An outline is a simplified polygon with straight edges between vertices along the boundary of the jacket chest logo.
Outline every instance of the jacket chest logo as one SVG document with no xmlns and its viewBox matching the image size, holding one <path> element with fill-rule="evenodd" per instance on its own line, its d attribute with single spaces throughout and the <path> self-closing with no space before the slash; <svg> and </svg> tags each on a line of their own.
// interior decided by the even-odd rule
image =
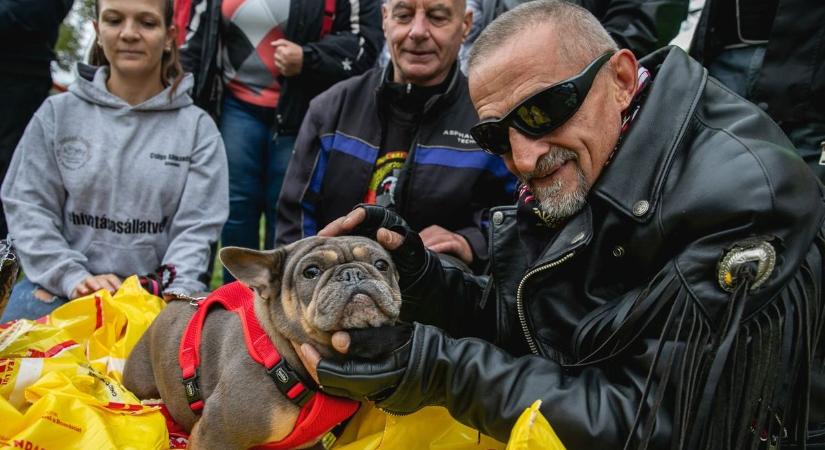
<svg viewBox="0 0 825 450">
<path fill-rule="evenodd" d="M 56 157 L 61 166 L 70 170 L 77 170 L 88 162 L 91 156 L 91 147 L 88 141 L 80 137 L 71 136 L 60 140 L 56 147 Z"/>
<path fill-rule="evenodd" d="M 176 155 L 171 153 L 167 154 L 153 153 L 149 153 L 149 158 L 157 161 L 162 162 L 167 166 L 180 167 L 182 163 L 189 163 L 192 157 L 188 156 Z"/>
</svg>

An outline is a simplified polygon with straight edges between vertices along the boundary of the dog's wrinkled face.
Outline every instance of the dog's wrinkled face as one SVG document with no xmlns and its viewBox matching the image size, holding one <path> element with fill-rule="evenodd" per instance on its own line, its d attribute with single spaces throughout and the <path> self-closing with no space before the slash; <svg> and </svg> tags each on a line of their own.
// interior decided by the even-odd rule
<svg viewBox="0 0 825 450">
<path fill-rule="evenodd" d="M 392 324 L 398 317 L 400 310 L 400 297 L 395 269 L 387 252 L 375 242 L 365 238 L 352 237 L 345 239 L 329 239 L 318 241 L 291 254 L 284 271 L 282 294 L 291 296 L 304 312 L 303 317 L 310 327 L 316 330 L 327 332 L 345 329 L 373 327 Z"/>
<path fill-rule="evenodd" d="M 332 332 L 347 329 L 373 327 L 393 324 L 400 314 L 401 302 L 397 273 L 389 255 L 379 244 L 367 238 L 351 236 L 335 237 L 310 237 L 272 251 L 265 252 L 229 247 L 221 250 L 221 261 L 236 278 L 253 288 L 266 305 L 274 327 L 287 338 L 300 342 L 309 339 L 327 345 Z"/>
</svg>

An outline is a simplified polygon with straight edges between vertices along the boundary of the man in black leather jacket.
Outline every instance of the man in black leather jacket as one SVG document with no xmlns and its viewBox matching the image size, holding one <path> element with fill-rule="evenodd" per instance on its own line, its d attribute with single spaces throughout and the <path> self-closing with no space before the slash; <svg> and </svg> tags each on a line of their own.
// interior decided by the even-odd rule
<svg viewBox="0 0 825 450">
<path fill-rule="evenodd" d="M 825 207 L 822 188 L 778 127 L 760 109 L 728 91 L 679 48 L 663 48 L 638 62 L 628 50 L 618 50 L 592 15 L 563 1 L 529 2 L 494 21 L 477 42 L 470 60 L 470 92 L 482 122 L 472 132 L 481 147 L 501 154 L 506 164 L 525 183 L 517 206 L 493 209 L 491 232 L 491 275 L 476 277 L 441 267 L 395 214 L 370 206 L 357 209 L 318 234 L 333 235 L 352 232 L 375 236 L 393 255 L 405 301 L 404 314 L 421 324 L 335 334 L 331 341 L 352 359 L 321 358 L 309 345 L 302 346 L 304 361 L 327 393 L 368 400 L 393 413 L 410 413 L 426 405 L 444 405 L 456 419 L 504 441 L 519 414 L 536 399 L 542 400 L 541 409 L 567 448 L 729 449 L 819 446 L 823 411 L 823 272 Z"/>
</svg>

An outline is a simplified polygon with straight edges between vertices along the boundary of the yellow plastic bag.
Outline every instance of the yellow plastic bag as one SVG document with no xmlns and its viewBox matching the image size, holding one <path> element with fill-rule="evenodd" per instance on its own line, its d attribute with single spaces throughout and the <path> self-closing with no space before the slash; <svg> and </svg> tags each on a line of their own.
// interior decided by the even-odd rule
<svg viewBox="0 0 825 450">
<path fill-rule="evenodd" d="M 364 404 L 335 444 L 334 450 L 389 450 L 393 449 L 454 450 L 564 450 L 564 447 L 549 424 L 539 412 L 540 400 L 536 402 L 522 413 L 511 433 L 510 440 L 506 445 L 454 420 L 446 409 L 441 407 L 428 407 L 407 416 L 394 416 L 385 414 L 368 404 Z"/>
<path fill-rule="evenodd" d="M 519 417 L 512 431 L 506 450 L 531 450 L 535 449 L 554 450 L 564 450 L 565 448 L 546 419 L 539 410 L 542 401 L 537 400 Z"/>
<path fill-rule="evenodd" d="M 35 321 L 23 320 L 0 325 L 0 418 L 0 447 L 40 449 L 71 448 L 168 449 L 168 439 L 164 418 L 155 408 L 145 406 L 120 384 L 124 360 L 140 336 L 163 307 L 163 300 L 150 295 L 141 288 L 136 277 L 130 277 L 113 297 L 105 290 L 74 300 L 59 308 L 46 318 Z"/>
<path fill-rule="evenodd" d="M 113 297 L 104 290 L 69 302 L 41 320 L 0 325 L 0 447 L 40 449 L 166 449 L 181 443 L 170 443 L 165 420 L 157 407 L 144 405 L 120 384 L 124 362 L 134 345 L 164 306 L 164 301 L 143 291 L 136 277 L 130 277 Z M 525 411 L 512 431 L 510 442 L 506 445 L 453 420 L 445 408 L 429 407 L 410 415 L 399 417 L 387 415 L 365 403 L 332 448 L 339 450 L 429 449 L 434 450 L 501 450 L 564 449 L 553 430 L 539 412 L 539 402 Z"/>
</svg>

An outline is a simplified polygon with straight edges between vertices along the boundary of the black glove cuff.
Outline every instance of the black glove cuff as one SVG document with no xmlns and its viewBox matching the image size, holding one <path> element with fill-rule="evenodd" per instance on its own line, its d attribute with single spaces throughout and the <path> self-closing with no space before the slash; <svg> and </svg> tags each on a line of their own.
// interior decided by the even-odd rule
<svg viewBox="0 0 825 450">
<path fill-rule="evenodd" d="M 431 252 L 426 249 L 419 234 L 409 229 L 404 230 L 401 226 L 397 226 L 389 229 L 404 236 L 403 243 L 397 248 L 389 252 L 395 264 L 400 276 L 399 285 L 402 291 L 419 281 L 426 271 L 432 257 Z"/>
</svg>

